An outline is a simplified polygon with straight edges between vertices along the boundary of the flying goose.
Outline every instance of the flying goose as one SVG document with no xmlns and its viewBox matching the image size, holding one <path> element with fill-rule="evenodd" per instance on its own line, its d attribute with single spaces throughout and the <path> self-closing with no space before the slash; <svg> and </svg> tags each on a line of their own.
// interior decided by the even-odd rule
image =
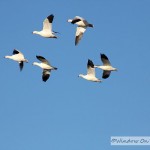
<svg viewBox="0 0 150 150">
<path fill-rule="evenodd" d="M 113 71 L 117 71 L 117 68 L 112 67 L 110 62 L 108 58 L 105 54 L 100 54 L 101 60 L 103 63 L 103 65 L 99 66 L 101 65 L 96 65 L 93 67 L 98 68 L 99 68 L 103 70 L 103 73 L 102 78 L 106 79 L 107 78 L 110 76 L 112 70 Z"/>
<path fill-rule="evenodd" d="M 24 63 L 24 62 L 28 62 L 28 60 L 24 58 L 24 56 L 19 50 L 15 49 L 13 51 L 13 55 L 9 56 L 5 56 L 5 58 L 11 59 L 18 62 L 19 63 L 20 71 L 23 69 Z"/>
<path fill-rule="evenodd" d="M 87 74 L 86 75 L 80 74 L 79 73 L 79 77 L 81 77 L 87 80 L 95 82 L 101 82 L 101 80 L 95 77 L 95 70 L 93 62 L 89 59 L 88 58 L 87 67 Z"/>
<path fill-rule="evenodd" d="M 52 70 L 57 70 L 57 68 L 50 65 L 50 62 L 49 64 L 48 59 L 47 61 L 44 57 L 40 56 L 36 56 L 36 58 L 40 61 L 42 62 L 40 63 L 36 62 L 32 62 L 34 63 L 32 64 L 38 66 L 43 69 L 42 78 L 43 81 L 46 82 L 50 76 L 51 69 Z"/>
<path fill-rule="evenodd" d="M 81 39 L 83 35 L 83 34 L 86 30 L 87 27 L 93 27 L 93 24 L 88 23 L 87 20 L 84 19 L 84 18 L 77 16 L 73 19 L 68 19 L 68 23 L 69 22 L 73 24 L 77 24 L 78 25 L 76 30 L 75 45 L 77 45 Z"/>
<path fill-rule="evenodd" d="M 57 38 L 57 36 L 53 33 L 57 33 L 58 32 L 53 32 L 52 29 L 52 24 L 54 17 L 54 15 L 52 14 L 50 15 L 44 20 L 43 25 L 43 29 L 40 31 L 34 31 L 31 33 L 36 34 L 37 34 L 43 37 L 48 38 Z"/>
</svg>

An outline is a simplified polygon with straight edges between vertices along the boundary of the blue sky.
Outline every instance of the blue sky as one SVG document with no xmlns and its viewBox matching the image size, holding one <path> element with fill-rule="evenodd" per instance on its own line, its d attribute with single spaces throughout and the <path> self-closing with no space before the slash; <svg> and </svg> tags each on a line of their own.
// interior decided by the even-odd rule
<svg viewBox="0 0 150 150">
<path fill-rule="evenodd" d="M 149 58 L 150 52 L 150 8 L 150 0 L 108 0 L 82 1 L 78 0 L 74 1 L 53 1 L 47 0 L 37 1 L 1 0 L 0 5 L 0 11 L 1 25 L 0 36 L 1 42 L 0 47 L 1 55 L 0 53 L 1 61 L 0 65 L 1 71 L 1 76 L 0 80 L 1 86 L 0 111 L 0 150 L 98 150 L 105 149 L 110 150 L 119 149 L 123 150 L 138 149 L 142 150 L 149 149 L 149 146 L 110 146 L 110 136 L 150 136 L 150 123 L 149 119 L 150 109 L 150 94 L 149 90 L 150 80 Z M 109 78 L 101 83 L 95 83 L 84 80 L 77 77 L 81 73 L 86 74 L 86 64 L 88 59 L 92 59 L 95 64 L 101 64 L 99 53 L 105 53 L 109 58 L 113 66 L 118 68 L 118 72 L 113 72 Z M 86 18 L 89 22 L 94 24 L 94 28 L 88 28 L 78 46 L 74 46 L 74 38 L 76 26 L 67 22 L 67 19 L 72 18 L 77 15 Z M 43 21 L 49 14 L 54 14 L 53 30 L 60 32 L 58 39 L 46 39 L 31 33 L 35 30 L 41 30 Z M 58 71 L 53 71 L 50 78 L 46 83 L 42 82 L 41 77 L 42 70 L 32 65 L 36 59 L 35 55 L 41 55 L 48 59 L 52 65 L 58 67 Z M 22 72 L 19 71 L 18 63 L 3 58 L 4 56 L 11 54 L 14 48 L 23 52 L 29 63 L 25 65 Z M 103 71 L 96 69 L 96 76 L 101 78 Z"/>
</svg>

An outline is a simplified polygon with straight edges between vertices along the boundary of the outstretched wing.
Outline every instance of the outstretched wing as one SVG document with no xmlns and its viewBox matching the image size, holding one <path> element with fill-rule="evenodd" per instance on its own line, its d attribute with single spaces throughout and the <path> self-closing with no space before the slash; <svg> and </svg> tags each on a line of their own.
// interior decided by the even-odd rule
<svg viewBox="0 0 150 150">
<path fill-rule="evenodd" d="M 111 65 L 111 64 L 108 58 L 105 54 L 99 54 L 101 55 L 101 59 L 103 63 L 104 67 L 106 65 Z"/>
<path fill-rule="evenodd" d="M 21 62 L 19 62 L 20 71 L 22 71 L 24 64 L 22 60 Z"/>
<path fill-rule="evenodd" d="M 85 19 L 79 16 L 74 16 L 76 17 L 72 20 L 76 19 L 80 19 L 80 21 L 85 20 Z"/>
<path fill-rule="evenodd" d="M 82 38 L 83 34 L 86 30 L 86 28 L 84 27 L 77 27 L 76 32 L 75 45 L 77 45 L 81 39 Z"/>
<path fill-rule="evenodd" d="M 48 30 L 52 31 L 52 24 L 54 17 L 54 15 L 52 14 L 50 15 L 44 20 L 43 25 L 43 30 Z"/>
<path fill-rule="evenodd" d="M 105 79 L 109 77 L 111 73 L 111 71 L 103 71 L 103 73 L 102 78 Z"/>
<path fill-rule="evenodd" d="M 21 52 L 15 49 L 13 51 L 13 55 L 18 54 Z"/>
<path fill-rule="evenodd" d="M 92 61 L 93 60 L 88 59 L 87 68 L 87 74 L 93 76 L 95 76 L 95 70 L 94 65 Z"/>
<path fill-rule="evenodd" d="M 50 71 L 48 70 L 43 70 L 42 76 L 42 80 L 45 82 L 49 79 L 50 75 Z"/>
<path fill-rule="evenodd" d="M 43 63 L 50 65 L 48 61 L 42 56 L 36 56 L 37 59 Z"/>
<path fill-rule="evenodd" d="M 72 21 L 71 23 L 74 24 L 82 20 L 82 18 L 78 16 L 76 16 Z"/>
</svg>

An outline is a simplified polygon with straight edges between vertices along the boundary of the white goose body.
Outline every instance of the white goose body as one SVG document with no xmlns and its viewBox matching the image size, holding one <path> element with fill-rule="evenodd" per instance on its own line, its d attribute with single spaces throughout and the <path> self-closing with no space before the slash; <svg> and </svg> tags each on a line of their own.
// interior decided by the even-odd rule
<svg viewBox="0 0 150 150">
<path fill-rule="evenodd" d="M 78 25 L 76 30 L 75 41 L 75 45 L 77 45 L 81 39 L 83 35 L 86 30 L 87 27 L 93 27 L 93 24 L 88 23 L 87 20 L 84 19 L 84 18 L 77 16 L 73 19 L 68 19 L 68 23 L 69 22 L 73 24 L 77 24 Z"/>
<path fill-rule="evenodd" d="M 95 70 L 93 62 L 90 60 L 88 60 L 87 67 L 87 74 L 86 75 L 80 74 L 79 73 L 79 77 L 80 77 L 89 81 L 96 82 L 101 82 L 101 80 L 96 77 L 95 74 Z"/>
<path fill-rule="evenodd" d="M 79 77 L 81 77 L 89 81 L 97 82 L 101 82 L 100 79 L 96 78 L 95 76 L 87 75 L 79 74 Z"/>
<path fill-rule="evenodd" d="M 33 62 L 33 65 L 35 65 L 43 69 L 42 78 L 43 81 L 45 82 L 49 79 L 51 70 L 57 70 L 57 68 L 50 65 L 50 62 L 49 64 L 48 59 L 47 61 L 44 57 L 40 56 L 36 56 L 37 59 L 41 61 L 40 63 L 36 62 Z"/>
<path fill-rule="evenodd" d="M 52 33 L 54 32 L 48 32 L 50 31 L 47 32 L 46 30 L 42 31 L 44 30 L 40 31 L 33 31 L 33 34 L 37 34 L 43 37 L 48 38 L 58 38 Z"/>
<path fill-rule="evenodd" d="M 53 70 L 53 66 L 52 68 L 50 65 L 43 63 L 34 62 L 33 65 L 39 66 L 40 68 L 48 70 Z"/>
<path fill-rule="evenodd" d="M 52 24 L 54 16 L 53 14 L 49 15 L 43 22 L 43 29 L 40 31 L 34 31 L 31 33 L 36 34 L 37 34 L 43 37 L 48 38 L 57 38 L 53 31 L 52 30 Z"/>
<path fill-rule="evenodd" d="M 116 71 L 117 69 L 111 66 L 98 66 L 96 65 L 93 67 L 97 68 L 107 71 Z"/>
<path fill-rule="evenodd" d="M 23 55 L 17 54 L 19 55 L 14 55 L 8 56 L 8 55 L 4 57 L 6 58 L 11 59 L 18 62 L 25 61 L 25 59 Z"/>
<path fill-rule="evenodd" d="M 103 65 L 96 65 L 93 67 L 98 68 L 103 70 L 103 73 L 102 78 L 105 79 L 109 77 L 111 73 L 111 71 L 117 71 L 117 68 L 112 67 L 110 62 L 108 58 L 105 54 L 100 54 L 101 60 L 103 63 Z"/>
<path fill-rule="evenodd" d="M 93 25 L 89 23 L 88 22 L 88 21 L 83 18 L 79 16 L 77 16 L 72 19 L 68 19 L 68 23 L 69 22 L 73 24 L 76 24 L 81 27 L 93 27 Z"/>
<path fill-rule="evenodd" d="M 23 69 L 24 63 L 24 62 L 28 62 L 28 60 L 24 58 L 24 56 L 19 50 L 15 49 L 13 51 L 13 55 L 8 56 L 10 55 L 5 56 L 5 58 L 13 60 L 18 62 L 19 63 L 20 71 Z"/>
</svg>

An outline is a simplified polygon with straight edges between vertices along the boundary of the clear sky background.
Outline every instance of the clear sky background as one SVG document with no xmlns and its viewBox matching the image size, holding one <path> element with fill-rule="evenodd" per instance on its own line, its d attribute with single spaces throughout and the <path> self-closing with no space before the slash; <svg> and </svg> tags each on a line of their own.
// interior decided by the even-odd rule
<svg viewBox="0 0 150 150">
<path fill-rule="evenodd" d="M 1 93 L 0 100 L 0 150 L 113 150 L 117 149 L 122 150 L 139 150 L 150 149 L 150 146 L 110 146 L 110 136 L 150 136 L 150 66 L 149 68 L 150 60 L 150 0 L 79 0 L 74 1 L 64 0 L 38 0 L 28 0 L 24 1 L 16 0 L 0 0 L 0 16 L 1 20 L 0 31 L 0 69 L 1 67 L 0 80 Z M 89 82 L 77 76 L 81 73 L 86 74 L 86 68 L 87 60 L 90 59 L 96 64 L 102 64 L 100 58 L 100 53 L 106 54 L 114 67 L 118 68 L 118 72 L 113 72 L 109 78 L 100 83 Z M 94 28 L 88 28 L 78 46 L 74 46 L 74 41 L 76 26 L 66 22 L 77 15 L 86 18 L 89 22 L 94 24 Z M 60 32 L 57 39 L 48 39 L 32 34 L 32 31 L 42 29 L 42 22 L 49 14 L 54 14 L 53 30 Z M 41 55 L 48 59 L 54 67 L 58 67 L 58 71 L 53 71 L 48 81 L 44 83 L 41 78 L 42 70 L 32 64 L 36 59 L 35 55 Z M 21 73 L 17 63 L 11 60 L 4 59 L 4 55 L 11 55 L 14 48 L 21 51 L 29 61 L 24 67 Z M 101 70 L 96 69 L 96 76 L 101 79 L 102 74 Z"/>
</svg>

